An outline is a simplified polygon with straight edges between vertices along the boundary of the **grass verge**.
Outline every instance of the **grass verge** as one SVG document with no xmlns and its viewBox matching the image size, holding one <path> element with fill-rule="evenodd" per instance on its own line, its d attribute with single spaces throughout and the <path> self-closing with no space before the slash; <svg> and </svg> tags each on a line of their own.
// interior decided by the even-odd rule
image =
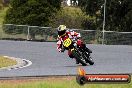
<svg viewBox="0 0 132 88">
<path fill-rule="evenodd" d="M 126 84 L 85 84 L 84 86 L 80 86 L 80 85 L 76 83 L 76 78 L 74 77 L 60 77 L 62 78 L 58 77 L 60 78 L 49 78 L 35 79 L 31 79 L 23 80 L 25 79 L 21 80 L 0 80 L 0 88 L 132 88 L 132 83 Z"/>
<path fill-rule="evenodd" d="M 10 66 L 17 64 L 17 61 L 11 59 L 1 56 L 0 57 L 0 68 Z"/>
</svg>

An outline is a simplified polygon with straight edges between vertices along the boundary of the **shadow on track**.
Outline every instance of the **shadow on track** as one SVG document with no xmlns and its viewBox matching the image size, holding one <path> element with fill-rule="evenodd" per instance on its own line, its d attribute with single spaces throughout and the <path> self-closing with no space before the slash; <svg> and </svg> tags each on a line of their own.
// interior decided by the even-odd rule
<svg viewBox="0 0 132 88">
<path fill-rule="evenodd" d="M 70 66 L 63 66 L 66 67 L 85 67 L 87 66 L 78 65 L 74 65 Z M 90 65 L 86 65 L 88 66 Z"/>
</svg>

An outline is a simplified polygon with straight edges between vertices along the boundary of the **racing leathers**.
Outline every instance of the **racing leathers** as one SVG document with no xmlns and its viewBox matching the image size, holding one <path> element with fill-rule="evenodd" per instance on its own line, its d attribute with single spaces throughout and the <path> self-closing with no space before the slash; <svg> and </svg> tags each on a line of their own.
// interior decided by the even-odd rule
<svg viewBox="0 0 132 88">
<path fill-rule="evenodd" d="M 82 38 L 81 37 L 80 33 L 78 33 L 72 30 L 66 30 L 65 36 L 66 35 L 68 35 L 69 38 L 75 41 L 76 41 L 77 45 L 78 46 L 79 46 L 87 51 L 87 52 L 92 53 L 92 51 L 88 49 L 81 39 L 78 38 Z M 62 36 L 58 36 L 57 41 L 58 39 L 57 46 L 57 50 L 60 52 L 64 52 L 64 50 L 65 50 L 62 46 L 63 41 Z M 68 54 L 70 58 L 74 58 L 74 57 L 71 52 L 72 51 L 68 50 Z M 77 61 L 76 63 L 78 64 Z"/>
</svg>

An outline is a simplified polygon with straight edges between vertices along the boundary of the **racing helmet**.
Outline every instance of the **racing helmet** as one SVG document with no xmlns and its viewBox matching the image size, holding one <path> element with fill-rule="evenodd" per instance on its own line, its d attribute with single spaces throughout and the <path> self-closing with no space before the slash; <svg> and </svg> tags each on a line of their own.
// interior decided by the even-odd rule
<svg viewBox="0 0 132 88">
<path fill-rule="evenodd" d="M 59 36 L 63 36 L 66 32 L 66 26 L 64 25 L 60 25 L 58 28 L 58 34 Z"/>
</svg>

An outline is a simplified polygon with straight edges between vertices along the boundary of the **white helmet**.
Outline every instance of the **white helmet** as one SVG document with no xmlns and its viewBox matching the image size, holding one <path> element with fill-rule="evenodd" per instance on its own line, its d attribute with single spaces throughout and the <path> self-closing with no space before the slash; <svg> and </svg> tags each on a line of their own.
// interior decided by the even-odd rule
<svg viewBox="0 0 132 88">
<path fill-rule="evenodd" d="M 66 30 L 67 29 L 65 25 L 60 25 L 58 28 L 58 35 L 61 36 L 65 34 Z"/>
</svg>

